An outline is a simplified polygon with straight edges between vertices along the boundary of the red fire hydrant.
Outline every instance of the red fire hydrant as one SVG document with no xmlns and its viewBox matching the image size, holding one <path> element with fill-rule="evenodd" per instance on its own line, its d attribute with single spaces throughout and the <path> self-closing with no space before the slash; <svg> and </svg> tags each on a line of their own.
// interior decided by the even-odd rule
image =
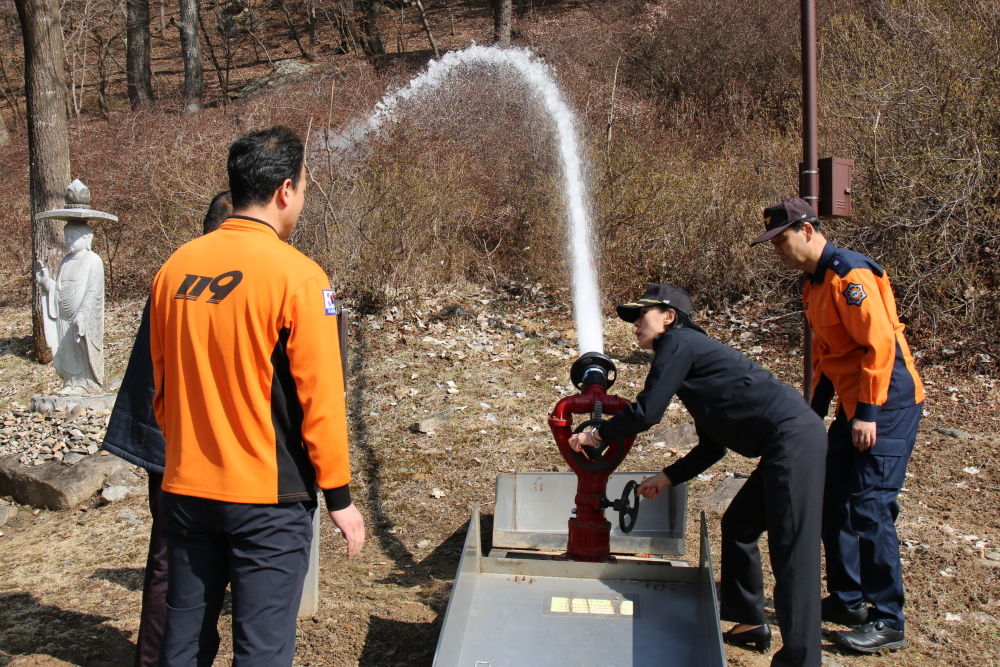
<svg viewBox="0 0 1000 667">
<path fill-rule="evenodd" d="M 629 438 L 622 442 L 606 442 L 597 447 L 585 446 L 583 453 L 573 452 L 568 443 L 572 434 L 600 424 L 604 415 L 614 415 L 629 404 L 625 399 L 606 393 L 615 381 L 616 369 L 613 361 L 602 353 L 590 352 L 579 358 L 572 367 L 571 380 L 582 393 L 559 400 L 548 419 L 555 441 L 564 458 L 578 477 L 575 516 L 569 519 L 568 543 L 566 557 L 573 560 L 588 562 L 608 562 L 613 560 L 610 551 L 611 523 L 604 517 L 604 510 L 610 506 L 619 511 L 622 529 L 628 532 L 634 524 L 638 507 L 634 481 L 629 483 L 621 500 L 610 503 L 606 495 L 608 478 L 621 463 L 632 447 L 635 438 Z M 592 416 L 573 429 L 572 414 L 587 414 Z M 634 504 L 628 501 L 629 492 L 633 494 Z M 626 521 L 625 516 L 631 517 L 631 524 Z"/>
</svg>

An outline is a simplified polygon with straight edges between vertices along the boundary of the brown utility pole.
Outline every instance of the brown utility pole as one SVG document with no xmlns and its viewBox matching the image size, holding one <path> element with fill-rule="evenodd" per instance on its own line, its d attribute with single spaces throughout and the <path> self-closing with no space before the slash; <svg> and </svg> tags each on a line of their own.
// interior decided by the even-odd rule
<svg viewBox="0 0 1000 667">
<path fill-rule="evenodd" d="M 35 219 L 37 213 L 62 206 L 64 191 L 70 181 L 70 166 L 63 40 L 58 3 L 54 0 L 14 0 L 21 26 L 25 57 L 25 85 L 29 154 L 29 188 L 32 240 L 32 277 L 40 261 L 48 270 L 50 275 L 56 276 L 63 242 L 62 224 Z M 35 359 L 42 363 L 50 363 L 52 356 L 44 338 L 43 321 L 43 306 L 37 283 L 33 278 L 31 284 L 33 350 Z"/>
<path fill-rule="evenodd" d="M 127 17 L 126 22 L 127 35 L 126 54 L 127 88 L 132 109 L 153 104 L 153 93 L 151 85 L 149 10 L 149 0 L 126 0 Z"/>
<path fill-rule="evenodd" d="M 799 182 L 800 197 L 812 206 L 818 212 L 819 187 L 817 97 L 816 32 L 815 0 L 801 0 L 801 35 L 803 98 L 802 104 L 803 124 L 803 157 Z M 804 335 L 803 340 L 804 378 L 803 393 L 807 403 L 811 401 L 813 381 L 813 357 L 812 352 L 813 334 L 807 318 L 803 318 Z"/>
</svg>

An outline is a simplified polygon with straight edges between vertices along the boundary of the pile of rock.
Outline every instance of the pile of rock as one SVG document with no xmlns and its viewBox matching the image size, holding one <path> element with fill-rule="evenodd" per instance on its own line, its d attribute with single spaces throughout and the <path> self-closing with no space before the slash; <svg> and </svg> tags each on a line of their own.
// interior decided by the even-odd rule
<svg viewBox="0 0 1000 667">
<path fill-rule="evenodd" d="M 76 464 L 85 457 L 99 454 L 110 414 L 108 410 L 88 411 L 78 406 L 68 412 L 58 411 L 50 415 L 33 414 L 26 411 L 14 411 L 2 415 L 2 426 L 0 430 L 0 457 L 20 455 L 19 461 L 26 466 L 42 465 L 47 461 L 58 461 L 68 464 Z"/>
</svg>

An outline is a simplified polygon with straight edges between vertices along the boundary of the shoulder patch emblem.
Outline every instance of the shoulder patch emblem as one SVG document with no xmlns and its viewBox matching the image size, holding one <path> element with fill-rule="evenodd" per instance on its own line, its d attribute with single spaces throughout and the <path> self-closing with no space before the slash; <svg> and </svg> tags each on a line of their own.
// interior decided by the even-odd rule
<svg viewBox="0 0 1000 667">
<path fill-rule="evenodd" d="M 337 314 L 337 309 L 334 300 L 334 294 L 333 290 L 322 290 L 325 313 L 328 316 Z"/>
<path fill-rule="evenodd" d="M 848 287 L 843 293 L 847 301 L 848 305 L 854 305 L 860 307 L 863 301 L 867 296 L 861 284 L 849 283 Z"/>
</svg>

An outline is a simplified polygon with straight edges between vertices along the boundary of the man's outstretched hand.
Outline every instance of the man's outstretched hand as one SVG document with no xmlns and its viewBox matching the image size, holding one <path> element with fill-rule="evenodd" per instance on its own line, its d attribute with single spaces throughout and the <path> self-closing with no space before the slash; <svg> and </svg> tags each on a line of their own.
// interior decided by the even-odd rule
<svg viewBox="0 0 1000 667">
<path fill-rule="evenodd" d="M 660 495 L 667 486 L 671 485 L 671 481 L 665 473 L 661 471 L 652 477 L 645 479 L 639 486 L 636 492 L 637 494 L 650 499 L 654 499 Z"/>
<path fill-rule="evenodd" d="M 348 545 L 348 558 L 352 559 L 360 553 L 365 540 L 365 529 L 363 519 L 358 509 L 353 504 L 342 510 L 328 512 L 336 527 L 340 529 Z"/>
</svg>

